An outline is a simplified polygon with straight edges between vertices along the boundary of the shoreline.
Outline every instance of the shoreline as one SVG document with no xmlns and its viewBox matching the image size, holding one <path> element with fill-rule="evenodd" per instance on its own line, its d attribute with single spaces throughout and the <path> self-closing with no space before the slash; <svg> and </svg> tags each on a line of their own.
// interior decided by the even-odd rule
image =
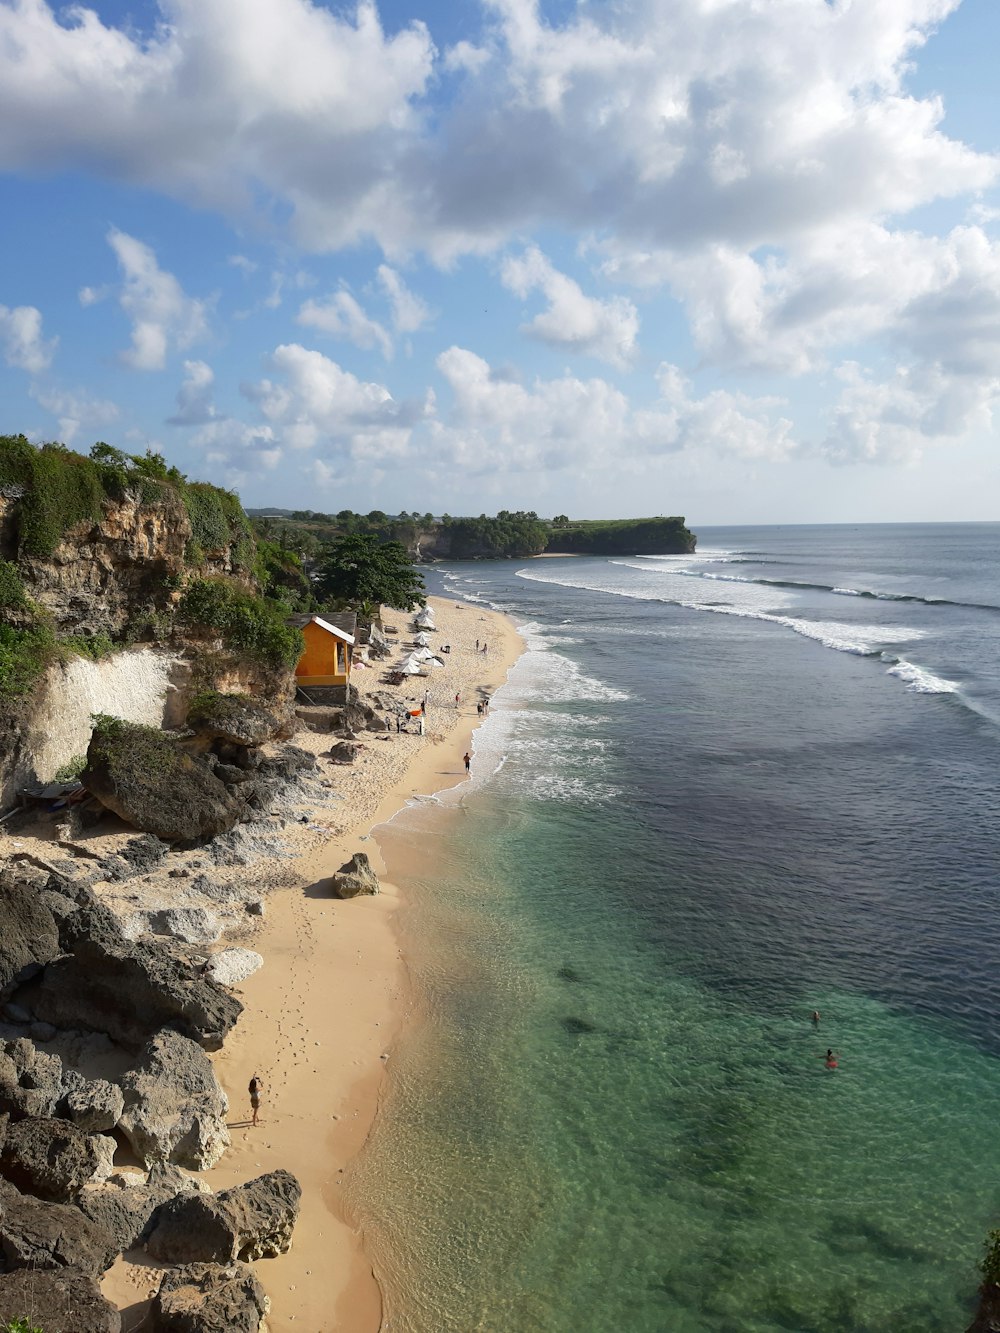
<svg viewBox="0 0 1000 1333">
<path fill-rule="evenodd" d="M 378 897 L 340 901 L 325 895 L 320 884 L 357 850 L 366 850 L 379 874 L 385 869 L 373 829 L 389 821 L 414 796 L 435 793 L 465 781 L 461 757 L 481 719 L 475 714 L 475 689 L 498 689 L 525 647 L 508 617 L 472 604 L 431 597 L 439 625 L 436 636 L 453 645 L 445 667 L 412 687 L 421 691 L 426 683 L 438 697 L 428 709 L 428 737 L 373 738 L 368 746 L 374 761 L 405 744 L 401 771 L 368 782 L 363 811 L 291 864 L 298 887 L 274 891 L 268 898 L 268 915 L 255 943 L 266 965 L 237 990 L 246 1010 L 223 1050 L 213 1057 L 217 1075 L 230 1100 L 232 1146 L 218 1166 L 203 1175 L 213 1189 L 225 1188 L 281 1166 L 296 1173 L 303 1186 L 302 1208 L 291 1251 L 254 1268 L 272 1302 L 269 1333 L 322 1333 L 377 1333 L 382 1321 L 382 1296 L 365 1248 L 362 1227 L 339 1191 L 346 1169 L 363 1150 L 378 1112 L 385 1065 L 408 1019 L 411 1001 L 406 966 L 394 920 L 401 901 L 397 886 L 386 880 Z M 255 1071 L 264 1078 L 265 1094 L 259 1129 L 247 1127 L 247 1083 Z M 486 622 L 491 654 L 478 662 L 471 643 Z M 386 693 L 373 669 L 370 681 L 354 679 L 362 693 Z M 306 734 L 322 750 L 329 749 L 330 737 Z M 339 769 L 348 784 L 365 771 Z M 455 683 L 463 694 L 461 708 L 452 707 Z"/>
</svg>

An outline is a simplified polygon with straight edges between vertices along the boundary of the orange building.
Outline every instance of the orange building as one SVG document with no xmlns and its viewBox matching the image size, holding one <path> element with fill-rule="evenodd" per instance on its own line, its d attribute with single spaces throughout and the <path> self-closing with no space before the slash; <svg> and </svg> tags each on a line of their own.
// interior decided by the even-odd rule
<svg viewBox="0 0 1000 1333">
<path fill-rule="evenodd" d="M 345 686 L 349 685 L 356 630 L 356 614 L 318 612 L 310 615 L 293 617 L 291 623 L 301 629 L 305 640 L 305 647 L 295 671 L 297 684 L 303 686 Z"/>
</svg>

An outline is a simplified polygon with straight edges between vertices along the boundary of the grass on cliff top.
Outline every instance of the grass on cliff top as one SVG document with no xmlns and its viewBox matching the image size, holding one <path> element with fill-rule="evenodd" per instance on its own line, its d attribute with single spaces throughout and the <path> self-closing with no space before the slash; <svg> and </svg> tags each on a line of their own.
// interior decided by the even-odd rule
<svg viewBox="0 0 1000 1333">
<path fill-rule="evenodd" d="M 19 554 L 44 557 L 50 555 L 69 531 L 82 523 L 99 524 L 106 501 L 120 501 L 132 494 L 147 506 L 182 502 L 193 530 L 187 554 L 190 564 L 199 564 L 208 556 L 229 552 L 232 565 L 248 575 L 253 570 L 256 554 L 251 526 L 236 495 L 204 482 L 191 482 L 159 454 L 131 455 L 99 441 L 85 457 L 57 443 L 34 446 L 24 435 L 0 436 L 0 485 L 22 486 Z"/>
<path fill-rule="evenodd" d="M 215 630 L 231 653 L 277 668 L 290 669 L 296 665 L 305 646 L 301 632 L 286 623 L 284 609 L 273 602 L 246 592 L 223 579 L 199 579 L 190 584 L 180 602 L 180 612 L 193 626 Z"/>
</svg>

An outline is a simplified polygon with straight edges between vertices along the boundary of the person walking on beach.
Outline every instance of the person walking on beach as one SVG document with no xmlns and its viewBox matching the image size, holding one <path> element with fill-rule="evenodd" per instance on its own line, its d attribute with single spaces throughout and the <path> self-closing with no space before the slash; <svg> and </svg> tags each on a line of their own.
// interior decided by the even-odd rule
<svg viewBox="0 0 1000 1333">
<path fill-rule="evenodd" d="M 425 714 L 429 700 L 429 690 L 425 689 L 423 699 L 423 710 Z"/>
<path fill-rule="evenodd" d="M 475 642 L 475 651 L 478 653 L 480 649 L 480 643 L 478 639 L 478 637 Z"/>
<path fill-rule="evenodd" d="M 467 750 L 463 757 L 464 764 L 466 773 L 469 774 L 471 767 L 471 755 Z"/>
<path fill-rule="evenodd" d="M 455 706 L 457 710 L 460 706 L 461 700 L 460 692 L 456 692 L 455 699 Z"/>
<path fill-rule="evenodd" d="M 482 717 L 484 712 L 484 706 L 481 700 L 477 704 L 477 713 L 479 717 Z"/>
<path fill-rule="evenodd" d="M 256 1072 L 251 1079 L 248 1088 L 250 1099 L 252 1114 L 252 1126 L 258 1126 L 258 1115 L 261 1103 L 263 1084 Z"/>
</svg>

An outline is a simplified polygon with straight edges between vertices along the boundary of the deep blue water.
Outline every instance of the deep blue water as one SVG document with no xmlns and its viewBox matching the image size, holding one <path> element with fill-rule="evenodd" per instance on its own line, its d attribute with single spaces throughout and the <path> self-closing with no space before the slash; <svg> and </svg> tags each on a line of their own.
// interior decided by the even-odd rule
<svg viewBox="0 0 1000 1333">
<path fill-rule="evenodd" d="M 703 529 L 694 557 L 548 560 L 436 568 L 429 589 L 502 609 L 525 627 L 530 646 L 476 740 L 473 779 L 457 811 L 434 824 L 419 810 L 396 822 L 386 840 L 433 842 L 434 873 L 411 883 L 410 943 L 426 1020 L 399 1053 L 380 1127 L 355 1186 L 374 1233 L 392 1330 L 600 1331 L 955 1330 L 968 1322 L 983 1234 L 1000 1220 L 1000 968 L 1000 576 L 1000 525 Z M 836 1073 L 823 1068 L 826 1045 L 839 1053 Z"/>
</svg>

